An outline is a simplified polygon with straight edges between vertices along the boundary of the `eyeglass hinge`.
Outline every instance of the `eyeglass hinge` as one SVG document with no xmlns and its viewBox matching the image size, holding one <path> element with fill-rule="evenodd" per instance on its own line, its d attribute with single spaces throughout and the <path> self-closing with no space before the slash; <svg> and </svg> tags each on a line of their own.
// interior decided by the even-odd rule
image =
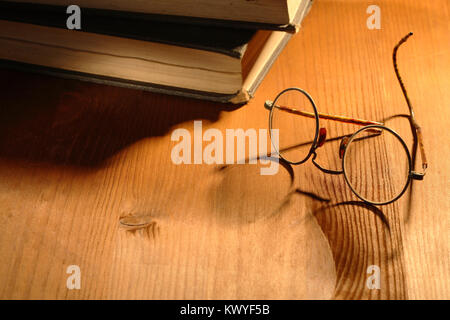
<svg viewBox="0 0 450 320">
<path fill-rule="evenodd" d="M 423 180 L 424 178 L 425 173 L 424 175 L 424 173 L 412 172 L 411 173 L 410 177 L 415 180 Z"/>
<path fill-rule="evenodd" d="M 273 106 L 273 102 L 269 100 L 267 100 L 266 102 L 265 100 L 264 106 L 266 109 L 270 111 L 271 110 Z"/>
</svg>

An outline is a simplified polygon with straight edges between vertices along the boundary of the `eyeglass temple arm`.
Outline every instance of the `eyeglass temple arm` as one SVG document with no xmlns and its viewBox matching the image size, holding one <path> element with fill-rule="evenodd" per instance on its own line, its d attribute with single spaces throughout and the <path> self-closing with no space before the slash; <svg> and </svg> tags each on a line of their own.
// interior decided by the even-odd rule
<svg viewBox="0 0 450 320">
<path fill-rule="evenodd" d="M 365 126 L 368 125 L 383 125 L 383 123 L 368 120 L 360 119 L 337 115 L 333 115 L 322 113 L 318 113 L 319 118 L 353 124 Z M 274 105 L 273 106 L 273 102 L 269 100 L 265 102 L 265 108 L 270 110 L 274 107 L 283 111 L 294 114 L 311 118 L 315 118 L 315 114 L 311 112 L 308 112 L 284 106 Z"/>
<path fill-rule="evenodd" d="M 406 101 L 410 112 L 410 116 L 411 124 L 415 132 L 415 138 L 417 138 L 418 143 L 421 155 L 423 172 L 422 175 L 425 175 L 426 170 L 428 166 L 426 157 L 421 128 L 418 124 L 415 119 L 414 111 L 404 84 L 399 72 L 397 61 L 397 53 L 400 46 L 407 41 L 409 37 L 414 34 L 411 32 L 404 37 L 400 40 L 398 44 L 394 47 L 393 54 L 393 59 L 394 69 L 401 88 Z"/>
</svg>

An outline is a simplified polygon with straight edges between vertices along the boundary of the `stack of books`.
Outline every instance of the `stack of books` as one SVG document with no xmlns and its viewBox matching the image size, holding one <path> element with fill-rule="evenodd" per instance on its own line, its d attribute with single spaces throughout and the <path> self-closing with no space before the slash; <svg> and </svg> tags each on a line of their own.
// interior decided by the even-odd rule
<svg viewBox="0 0 450 320">
<path fill-rule="evenodd" d="M 18 1 L 0 1 L 0 65 L 84 80 L 130 87 L 164 93 L 238 104 L 244 103 L 249 100 L 275 60 L 289 40 L 298 30 L 311 5 L 312 0 L 101 0 L 22 0 Z M 69 29 L 68 19 L 78 19 L 78 27 Z M 81 12 L 67 11 L 70 5 L 77 5 Z"/>
</svg>

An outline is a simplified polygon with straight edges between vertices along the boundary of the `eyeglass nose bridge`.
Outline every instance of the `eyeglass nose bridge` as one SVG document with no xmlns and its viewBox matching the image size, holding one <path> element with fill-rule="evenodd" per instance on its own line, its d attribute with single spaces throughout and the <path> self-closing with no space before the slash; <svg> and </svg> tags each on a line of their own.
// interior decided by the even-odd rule
<svg viewBox="0 0 450 320">
<path fill-rule="evenodd" d="M 312 153 L 312 163 L 320 170 L 325 173 L 334 175 L 338 175 L 343 174 L 343 173 L 342 169 L 341 171 L 332 170 L 324 168 L 318 163 L 316 162 L 317 154 L 314 149 L 314 151 Z"/>
</svg>

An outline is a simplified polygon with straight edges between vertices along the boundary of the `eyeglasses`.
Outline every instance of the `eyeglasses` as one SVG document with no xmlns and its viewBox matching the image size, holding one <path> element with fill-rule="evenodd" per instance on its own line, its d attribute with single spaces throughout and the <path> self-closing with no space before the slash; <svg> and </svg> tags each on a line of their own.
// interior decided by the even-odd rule
<svg viewBox="0 0 450 320">
<path fill-rule="evenodd" d="M 364 202 L 375 205 L 386 205 L 399 199 L 406 191 L 412 179 L 422 181 L 428 166 L 425 153 L 421 128 L 416 122 L 412 106 L 397 66 L 397 52 L 399 48 L 413 33 L 409 33 L 398 42 L 393 51 L 393 60 L 395 72 L 409 109 L 409 119 L 414 139 L 414 160 L 419 146 L 421 154 L 423 172 L 414 172 L 414 162 L 406 144 L 399 134 L 379 122 L 321 113 L 319 112 L 313 99 L 305 90 L 298 88 L 289 88 L 279 93 L 274 100 L 265 102 L 265 108 L 269 110 L 269 126 L 271 141 L 280 158 L 292 165 L 299 165 L 304 163 L 312 157 L 312 162 L 317 168 L 326 173 L 338 175 L 343 174 L 346 182 L 354 194 Z M 342 170 L 338 171 L 324 168 L 316 162 L 317 151 L 326 141 L 341 140 L 338 155 L 342 162 Z M 363 126 L 354 133 L 327 140 L 327 130 L 320 126 L 320 120 L 329 120 Z"/>
</svg>

